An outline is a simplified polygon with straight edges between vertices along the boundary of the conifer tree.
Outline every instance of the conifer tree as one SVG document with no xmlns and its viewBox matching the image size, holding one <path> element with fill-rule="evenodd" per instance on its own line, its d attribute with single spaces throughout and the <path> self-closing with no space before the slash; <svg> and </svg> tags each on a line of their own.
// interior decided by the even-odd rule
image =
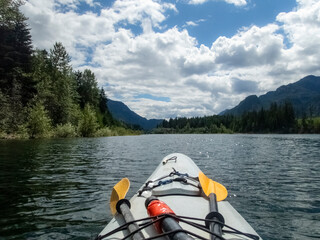
<svg viewBox="0 0 320 240">
<path fill-rule="evenodd" d="M 22 1 L 14 0 L 0 0 L 0 87 L 1 95 L 6 97 L 10 111 L 6 114 L 5 119 L 0 119 L 3 122 L 7 122 L 7 132 L 14 132 L 18 127 L 24 121 L 24 117 L 22 109 L 33 97 L 35 93 L 35 84 L 30 76 L 32 47 L 31 36 L 27 24 L 25 23 L 26 17 L 19 11 L 19 7 L 22 5 Z M 0 102 L 0 108 L 5 107 L 3 102 Z"/>
<path fill-rule="evenodd" d="M 55 43 L 54 47 L 50 51 L 49 57 L 50 65 L 51 84 L 52 90 L 52 99 L 49 106 L 48 106 L 51 117 L 55 125 L 60 124 L 64 124 L 70 121 L 71 116 L 77 96 L 75 91 L 76 85 L 74 76 L 72 73 L 72 68 L 70 64 L 70 58 L 64 46 L 60 43 Z"/>
<path fill-rule="evenodd" d="M 81 109 L 82 107 L 83 109 L 86 104 L 90 104 L 91 106 L 98 107 L 99 103 L 99 89 L 97 83 L 97 81 L 94 74 L 91 70 L 87 69 L 85 69 L 83 73 L 79 72 L 76 73 L 77 85 L 77 91 L 79 95 Z"/>
</svg>

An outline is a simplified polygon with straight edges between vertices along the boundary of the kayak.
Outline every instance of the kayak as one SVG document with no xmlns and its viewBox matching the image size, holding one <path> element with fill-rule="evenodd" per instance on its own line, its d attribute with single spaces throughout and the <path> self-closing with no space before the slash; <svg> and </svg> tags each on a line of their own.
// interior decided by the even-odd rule
<svg viewBox="0 0 320 240">
<path fill-rule="evenodd" d="M 223 185 L 212 180 L 205 176 L 191 158 L 183 154 L 177 153 L 173 153 L 163 158 L 161 162 L 156 169 L 137 192 L 130 200 L 126 200 L 125 196 L 129 188 L 129 179 L 124 179 L 115 186 L 112 193 L 110 203 L 111 210 L 114 215 L 112 219 L 97 237 L 96 239 L 132 239 L 136 240 L 141 239 L 172 239 L 176 240 L 185 239 L 234 239 L 261 239 L 257 233 L 250 225 L 231 205 L 226 199 L 227 195 L 227 190 Z"/>
</svg>

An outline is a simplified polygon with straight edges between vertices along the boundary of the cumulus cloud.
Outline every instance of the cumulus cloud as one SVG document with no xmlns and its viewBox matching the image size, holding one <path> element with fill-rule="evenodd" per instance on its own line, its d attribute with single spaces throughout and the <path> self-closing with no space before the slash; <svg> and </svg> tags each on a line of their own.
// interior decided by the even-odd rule
<svg viewBox="0 0 320 240">
<path fill-rule="evenodd" d="M 150 0 L 117 0 L 111 8 L 102 9 L 100 15 L 89 11 L 85 13 L 81 14 L 75 11 L 79 2 L 74 0 L 46 0 L 42 1 L 30 0 L 21 8 L 24 14 L 29 17 L 28 22 L 31 28 L 32 37 L 36 47 L 50 49 L 55 42 L 62 42 L 67 48 L 73 58 L 73 63 L 77 66 L 81 64 L 88 56 L 88 52 L 79 50 L 84 47 L 95 47 L 97 44 L 110 42 L 119 31 L 118 25 L 127 23 L 134 24 L 144 22 L 149 19 L 152 26 L 157 27 L 165 19 L 164 12 L 169 9 L 175 11 L 175 6 L 169 3 L 163 4 Z M 82 0 L 91 6 L 98 4 L 91 0 Z M 62 12 L 60 10 L 63 6 L 74 9 Z"/>
<path fill-rule="evenodd" d="M 287 13 L 280 13 L 277 17 L 277 21 L 280 22 L 288 40 L 292 45 L 290 48 L 285 50 L 283 54 L 284 58 L 289 60 L 286 69 L 304 73 L 313 72 L 319 72 L 320 58 L 320 2 L 313 0 L 299 0 L 298 10 Z"/>
<path fill-rule="evenodd" d="M 283 36 L 276 33 L 279 27 L 275 24 L 271 24 L 261 28 L 253 26 L 248 29 L 241 30 L 238 34 L 230 38 L 223 37 L 219 37 L 212 45 L 211 49 L 215 54 L 215 62 L 223 65 L 224 69 L 226 67 L 234 68 L 235 67 L 244 67 L 268 64 L 274 64 L 281 54 L 281 50 L 283 47 Z"/>
<path fill-rule="evenodd" d="M 236 6 L 243 6 L 247 5 L 247 1 L 245 0 L 221 0 L 219 1 L 223 1 L 229 4 L 232 4 Z M 198 4 L 202 4 L 211 0 L 189 0 L 188 3 L 191 4 L 197 5 Z M 216 1 L 218 0 L 214 0 Z"/>
<path fill-rule="evenodd" d="M 311 0 L 298 0 L 297 8 L 287 13 L 280 13 L 273 23 L 260 27 L 253 25 L 242 28 L 232 37 L 220 37 L 213 42 L 211 46 L 199 45 L 196 38 L 191 36 L 187 30 L 179 27 L 165 28 L 163 25 L 169 13 L 179 14 L 175 5 L 161 1 L 143 0 L 117 0 L 110 6 L 97 11 L 78 13 L 78 0 L 48 0 L 42 1 L 30 0 L 21 8 L 29 20 L 35 47 L 50 49 L 56 41 L 61 41 L 66 47 L 72 58 L 74 67 L 79 69 L 90 68 L 95 72 L 100 86 L 105 86 L 109 98 L 122 101 L 139 114 L 148 118 L 164 118 L 180 116 L 199 116 L 215 114 L 236 105 L 249 94 L 261 94 L 275 89 L 281 85 L 296 81 L 306 75 L 313 74 L 320 75 L 320 2 Z M 160 101 L 150 98 L 137 98 L 137 96 L 160 96 L 171 101 Z M 243 0 L 226 0 L 226 2 L 239 6 L 248 4 Z M 143 29 L 141 33 L 134 33 L 128 25 L 133 24 Z M 83 0 L 82 3 L 94 7 L 99 3 L 92 0 Z M 203 3 L 207 0 L 192 0 L 194 4 Z M 60 8 L 63 4 L 69 7 L 64 12 Z M 189 26 L 196 25 L 195 21 L 189 22 Z"/>
</svg>

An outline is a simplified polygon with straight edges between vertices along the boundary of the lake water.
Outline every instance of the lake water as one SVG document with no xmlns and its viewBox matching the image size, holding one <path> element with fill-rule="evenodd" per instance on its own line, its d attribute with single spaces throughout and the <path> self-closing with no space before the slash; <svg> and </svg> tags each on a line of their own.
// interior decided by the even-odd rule
<svg viewBox="0 0 320 240">
<path fill-rule="evenodd" d="M 112 188 L 121 178 L 128 177 L 132 183 L 128 196 L 131 197 L 139 188 L 163 158 L 169 153 L 178 152 L 186 154 L 194 160 L 207 176 L 227 187 L 229 194 L 228 201 L 236 208 L 264 239 L 320 239 L 320 135 L 141 135 L 143 136 L 69 139 L 12 141 L 0 141 L 0 239 L 87 239 L 94 238 L 111 218 L 108 203 Z"/>
</svg>

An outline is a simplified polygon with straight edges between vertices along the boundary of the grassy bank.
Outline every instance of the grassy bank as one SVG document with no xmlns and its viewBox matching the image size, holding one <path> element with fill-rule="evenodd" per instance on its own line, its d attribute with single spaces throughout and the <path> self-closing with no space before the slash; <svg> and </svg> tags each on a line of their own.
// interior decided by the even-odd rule
<svg viewBox="0 0 320 240">
<path fill-rule="evenodd" d="M 0 139 L 27 139 L 40 138 L 44 139 L 55 138 L 72 138 L 83 137 L 79 131 L 73 126 L 69 124 L 65 126 L 58 126 L 55 128 L 44 132 L 35 136 L 31 136 L 27 128 L 21 127 L 16 133 L 12 133 L 8 134 L 9 133 L 0 132 Z M 143 133 L 140 131 L 134 130 L 122 127 L 116 126 L 114 127 L 106 127 L 99 129 L 92 133 L 89 137 L 99 137 L 120 136 L 136 135 L 140 135 Z"/>
</svg>

